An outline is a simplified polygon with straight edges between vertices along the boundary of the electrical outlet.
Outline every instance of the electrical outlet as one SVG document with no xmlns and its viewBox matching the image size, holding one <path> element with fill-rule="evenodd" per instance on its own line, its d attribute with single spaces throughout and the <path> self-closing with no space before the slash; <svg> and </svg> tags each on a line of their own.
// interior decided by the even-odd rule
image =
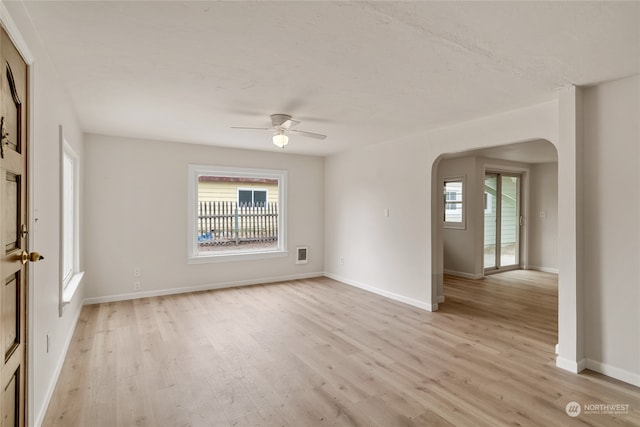
<svg viewBox="0 0 640 427">
<path fill-rule="evenodd" d="M 340 265 L 344 265 L 344 257 L 340 257 Z"/>
<path fill-rule="evenodd" d="M 142 273 L 141 275 L 141 269 L 140 267 L 136 267 L 135 269 L 134 267 L 134 277 L 141 277 Z"/>
<path fill-rule="evenodd" d="M 134 281 L 133 288 L 134 291 L 140 291 L 141 289 L 141 281 Z"/>
<path fill-rule="evenodd" d="M 46 353 L 49 353 L 52 343 L 52 337 L 48 332 L 46 335 Z"/>
</svg>

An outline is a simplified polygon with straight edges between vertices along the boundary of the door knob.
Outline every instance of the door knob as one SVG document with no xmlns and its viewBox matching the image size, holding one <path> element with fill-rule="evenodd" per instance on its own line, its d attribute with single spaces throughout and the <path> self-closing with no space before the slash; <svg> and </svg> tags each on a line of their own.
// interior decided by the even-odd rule
<svg viewBox="0 0 640 427">
<path fill-rule="evenodd" d="M 34 252 L 29 253 L 23 250 L 20 256 L 20 259 L 23 265 L 27 263 L 28 262 L 36 262 L 40 260 L 42 260 L 45 258 L 39 253 L 34 251 Z"/>
</svg>

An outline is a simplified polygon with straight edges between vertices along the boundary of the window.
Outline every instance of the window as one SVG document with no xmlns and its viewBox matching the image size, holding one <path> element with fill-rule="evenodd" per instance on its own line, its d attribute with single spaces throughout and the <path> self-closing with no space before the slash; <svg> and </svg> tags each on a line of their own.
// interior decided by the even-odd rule
<svg viewBox="0 0 640 427">
<path fill-rule="evenodd" d="M 63 262 L 62 277 L 65 284 L 68 284 L 74 272 L 75 262 L 75 252 L 76 230 L 75 224 L 76 220 L 76 211 L 75 207 L 77 194 L 75 186 L 76 160 L 71 154 L 70 150 L 65 150 L 63 157 L 63 190 L 62 194 L 63 200 L 63 252 Z"/>
<path fill-rule="evenodd" d="M 79 286 L 83 275 L 79 270 L 79 244 L 80 240 L 79 231 L 79 199 L 80 195 L 79 186 L 79 158 L 64 138 L 60 129 L 61 139 L 61 175 L 60 184 L 61 212 L 60 235 L 61 256 L 60 265 L 60 287 L 59 291 L 60 301 L 60 315 L 62 315 L 62 308 L 71 301 L 75 292 Z"/>
<path fill-rule="evenodd" d="M 286 256 L 286 171 L 275 170 L 222 167 L 205 165 L 189 165 L 189 229 L 189 251 L 188 258 L 190 263 L 213 262 Z"/>
<path fill-rule="evenodd" d="M 260 190 L 242 189 L 238 189 L 238 202 L 240 206 L 251 207 L 261 207 L 266 205 L 268 197 L 267 196 L 267 190 Z"/>
<path fill-rule="evenodd" d="M 444 180 L 443 190 L 444 208 L 444 225 L 448 228 L 465 228 L 464 203 L 464 178 L 457 177 L 455 178 L 448 178 Z"/>
</svg>

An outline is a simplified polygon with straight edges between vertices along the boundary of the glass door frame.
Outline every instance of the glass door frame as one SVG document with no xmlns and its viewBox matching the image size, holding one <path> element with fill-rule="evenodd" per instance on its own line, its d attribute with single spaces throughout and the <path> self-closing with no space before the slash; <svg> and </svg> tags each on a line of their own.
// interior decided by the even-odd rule
<svg viewBox="0 0 640 427">
<path fill-rule="evenodd" d="M 486 245 L 486 235 L 483 231 L 483 270 L 485 275 L 497 273 L 512 270 L 516 270 L 522 268 L 522 229 L 523 225 L 522 200 L 524 172 L 504 171 L 489 169 L 485 170 L 483 183 L 485 182 L 488 176 L 496 176 L 496 193 L 495 210 L 496 214 L 495 235 L 495 260 L 493 266 L 489 267 L 484 267 L 484 252 Z M 500 179 L 504 177 L 514 177 L 518 179 L 516 190 L 516 232 L 515 263 L 505 266 L 501 266 L 502 254 L 502 244 L 501 240 L 502 228 L 502 183 Z M 486 229 L 486 213 L 483 209 L 483 225 Z M 485 193 L 483 184 L 483 198 Z"/>
</svg>

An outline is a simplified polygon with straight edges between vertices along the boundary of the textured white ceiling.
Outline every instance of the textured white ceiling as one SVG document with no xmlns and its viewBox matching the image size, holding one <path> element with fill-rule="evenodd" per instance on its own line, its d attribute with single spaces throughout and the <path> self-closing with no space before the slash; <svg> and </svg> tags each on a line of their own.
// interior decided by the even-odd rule
<svg viewBox="0 0 640 427">
<path fill-rule="evenodd" d="M 230 126 L 268 126 L 270 113 L 287 113 L 302 121 L 298 129 L 327 134 L 325 142 L 293 136 L 287 152 L 326 155 L 361 145 L 380 142 L 438 126 L 551 99 L 558 88 L 568 84 L 586 85 L 640 73 L 640 3 L 589 2 L 246 2 L 92 1 L 88 2 L 30 1 L 23 3 L 47 47 L 72 100 L 83 129 L 87 132 L 274 151 L 267 132 L 232 130 Z"/>
<path fill-rule="evenodd" d="M 544 163 L 554 163 L 558 161 L 557 151 L 554 145 L 544 140 L 536 140 L 527 142 L 517 143 L 496 147 L 492 147 L 455 153 L 451 153 L 444 156 L 444 158 L 457 158 L 473 156 L 485 157 L 486 158 L 513 161 L 517 161 L 531 164 Z"/>
</svg>

